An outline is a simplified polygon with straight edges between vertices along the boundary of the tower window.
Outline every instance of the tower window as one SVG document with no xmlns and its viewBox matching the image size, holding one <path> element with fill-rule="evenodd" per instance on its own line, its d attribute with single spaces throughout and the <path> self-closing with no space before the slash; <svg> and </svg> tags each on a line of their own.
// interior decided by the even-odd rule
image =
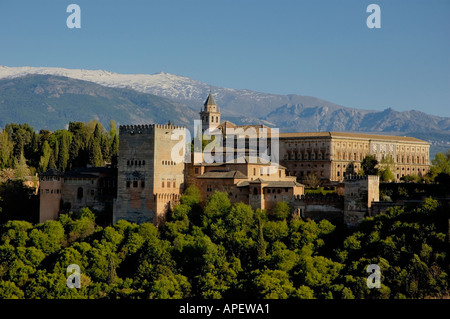
<svg viewBox="0 0 450 319">
<path fill-rule="evenodd" d="M 83 188 L 81 187 L 79 187 L 77 191 L 77 199 L 82 199 L 83 197 Z"/>
</svg>

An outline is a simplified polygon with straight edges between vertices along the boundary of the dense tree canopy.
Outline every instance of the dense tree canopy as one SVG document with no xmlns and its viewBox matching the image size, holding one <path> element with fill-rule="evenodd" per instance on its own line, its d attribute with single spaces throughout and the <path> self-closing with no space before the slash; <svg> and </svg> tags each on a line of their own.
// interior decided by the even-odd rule
<svg viewBox="0 0 450 319">
<path fill-rule="evenodd" d="M 118 152 L 118 136 L 115 122 L 111 122 L 110 132 L 106 131 L 101 124 L 96 121 L 92 121 L 88 123 L 76 122 L 70 123 L 67 130 L 57 130 L 53 132 L 44 129 L 37 133 L 27 124 L 7 124 L 0 134 L 0 183 L 3 176 L 7 176 L 8 169 L 13 171 L 13 177 L 19 178 L 45 172 L 48 168 L 56 168 L 62 172 L 72 168 L 84 167 L 88 164 L 95 166 L 103 166 L 105 162 L 116 163 Z"/>
<path fill-rule="evenodd" d="M 144 298 L 159 299 L 196 297 L 201 298 L 319 298 L 416 298 L 449 296 L 449 223 L 448 206 L 429 198 L 420 206 L 409 208 L 394 207 L 385 214 L 365 219 L 359 228 L 350 230 L 324 220 L 320 221 L 304 220 L 288 215 L 286 204 L 280 204 L 271 212 L 256 210 L 243 203 L 230 204 L 226 193 L 214 192 L 202 208 L 198 190 L 192 187 L 182 197 L 180 204 L 174 207 L 166 223 L 159 228 L 147 223 L 138 225 L 122 220 L 111 226 L 101 227 L 95 223 L 95 214 L 86 207 L 78 213 L 61 214 L 59 220 L 36 224 L 15 220 L 4 223 L 0 229 L 0 298 Z M 67 284 L 67 265 L 78 264 L 81 271 L 81 288 L 68 289 Z M 381 289 L 370 289 L 367 285 L 367 267 L 376 263 L 381 269 Z"/>
</svg>

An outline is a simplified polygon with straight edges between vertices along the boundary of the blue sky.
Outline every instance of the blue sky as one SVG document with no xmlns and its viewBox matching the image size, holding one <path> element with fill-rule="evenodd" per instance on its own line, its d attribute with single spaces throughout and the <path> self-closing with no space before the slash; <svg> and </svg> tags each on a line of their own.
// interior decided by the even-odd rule
<svg viewBox="0 0 450 319">
<path fill-rule="evenodd" d="M 211 85 L 281 94 L 296 94 L 314 96 L 351 107 L 379 110 L 391 107 L 399 111 L 414 109 L 441 116 L 450 116 L 450 0 L 391 0 L 387 1 L 341 0 L 161 0 L 155 1 L 115 0 L 0 0 L 0 65 L 13 66 L 39 66 L 93 69 L 103 69 L 120 73 L 153 73 L 161 71 L 190 77 Z M 68 29 L 66 7 L 73 2 L 81 7 L 81 29 Z M 381 29 L 368 29 L 366 8 L 372 2 L 381 7 Z"/>
</svg>

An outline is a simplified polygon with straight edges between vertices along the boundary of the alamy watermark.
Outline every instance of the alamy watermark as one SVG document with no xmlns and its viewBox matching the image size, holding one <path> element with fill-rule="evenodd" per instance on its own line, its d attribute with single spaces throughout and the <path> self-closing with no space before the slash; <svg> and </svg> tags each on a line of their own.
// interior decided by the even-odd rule
<svg viewBox="0 0 450 319">
<path fill-rule="evenodd" d="M 369 264 L 367 268 L 367 272 L 371 274 L 367 277 L 367 285 L 369 289 L 376 288 L 381 288 L 381 272 L 380 267 L 376 264 Z"/>
<path fill-rule="evenodd" d="M 75 264 L 72 264 L 68 266 L 66 271 L 69 275 L 66 281 L 66 284 L 68 288 L 77 288 L 77 289 L 81 288 L 81 273 L 79 265 Z"/>
<path fill-rule="evenodd" d="M 176 163 L 192 163 L 196 164 L 205 163 L 222 163 L 231 161 L 234 163 L 247 163 L 271 164 L 266 168 L 268 174 L 275 172 L 279 165 L 279 128 L 256 128 L 252 126 L 245 128 L 240 127 L 236 128 L 227 128 L 223 131 L 217 128 L 208 128 L 202 131 L 202 122 L 199 120 L 194 120 L 194 137 L 192 138 L 191 132 L 185 128 L 177 128 L 172 131 L 171 140 L 178 141 L 171 151 L 171 159 Z M 207 145 L 203 145 L 203 141 L 208 141 Z M 193 141 L 193 152 L 191 151 L 192 145 Z"/>
</svg>

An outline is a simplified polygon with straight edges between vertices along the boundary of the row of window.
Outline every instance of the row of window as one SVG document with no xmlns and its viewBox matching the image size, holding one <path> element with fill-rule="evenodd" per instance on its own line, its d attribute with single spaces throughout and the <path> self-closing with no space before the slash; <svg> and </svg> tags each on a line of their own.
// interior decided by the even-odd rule
<svg viewBox="0 0 450 319">
<path fill-rule="evenodd" d="M 278 189 L 266 189 L 266 191 L 268 194 L 273 193 L 273 194 L 277 193 L 279 194 L 281 193 L 281 189 L 277 188 Z M 289 188 L 284 188 L 284 192 L 288 192 L 289 190 Z"/>
<path fill-rule="evenodd" d="M 305 168 L 306 167 L 313 167 L 317 168 L 318 166 L 318 164 L 313 164 L 313 165 L 309 163 L 307 164 L 305 164 Z M 300 167 L 304 167 L 304 165 L 304 164 L 299 164 Z M 295 162 L 293 166 L 296 167 L 297 167 L 297 165 Z M 324 164 L 321 164 L 322 169 L 324 166 Z"/>
<path fill-rule="evenodd" d="M 175 165 L 177 164 L 173 161 L 164 160 L 160 162 L 162 163 L 160 164 L 165 165 Z"/>
<path fill-rule="evenodd" d="M 303 152 L 305 153 L 299 152 L 294 152 L 288 151 L 284 156 L 285 161 L 286 160 L 313 160 L 317 159 L 319 160 L 326 159 L 325 152 Z"/>
<path fill-rule="evenodd" d="M 127 166 L 138 166 L 145 165 L 145 160 L 127 160 Z"/>
<path fill-rule="evenodd" d="M 134 188 L 138 188 L 140 184 L 141 189 L 142 188 L 145 188 L 145 181 L 141 180 L 143 181 L 133 180 L 135 181 L 126 181 L 126 188 L 130 188 L 132 184 L 133 189 Z"/>
<path fill-rule="evenodd" d="M 293 174 L 295 176 L 303 177 L 308 175 L 311 174 L 311 171 L 299 171 L 297 176 L 297 171 L 294 171 Z M 324 174 L 324 171 L 320 171 L 320 176 L 322 177 L 326 176 Z"/>
<path fill-rule="evenodd" d="M 219 117 L 217 116 L 211 116 L 211 118 L 209 118 L 209 121 L 212 123 L 219 123 Z M 207 122 L 208 120 L 208 116 L 202 116 L 202 120 L 203 122 Z"/>
<path fill-rule="evenodd" d="M 61 190 L 59 189 L 46 189 L 44 190 L 45 194 L 60 194 L 61 192 Z"/>
<path fill-rule="evenodd" d="M 343 152 L 342 154 L 342 158 L 340 152 L 337 152 L 336 160 L 349 160 L 358 161 L 356 160 L 362 161 L 366 155 L 367 154 L 357 153 L 352 153 L 354 154 Z"/>
<path fill-rule="evenodd" d="M 422 164 L 426 164 L 426 162 L 427 158 L 425 156 L 419 157 L 421 156 L 406 156 L 406 162 L 405 160 L 405 156 L 403 156 L 397 155 L 397 163 L 403 163 Z"/>
<path fill-rule="evenodd" d="M 301 143 L 289 143 L 287 144 L 288 148 L 290 148 L 295 147 L 293 148 L 298 148 L 298 146 L 303 147 L 301 148 L 308 147 L 318 147 L 320 143 L 321 142 L 303 142 Z M 324 147 L 325 145 L 324 141 L 323 143 L 322 141 L 321 146 Z"/>
<path fill-rule="evenodd" d="M 171 184 L 173 188 L 176 188 L 176 181 L 174 178 L 171 182 L 170 180 L 165 181 L 165 179 L 162 179 L 162 183 L 161 187 L 164 188 L 166 187 L 169 188 L 171 187 Z"/>
</svg>

